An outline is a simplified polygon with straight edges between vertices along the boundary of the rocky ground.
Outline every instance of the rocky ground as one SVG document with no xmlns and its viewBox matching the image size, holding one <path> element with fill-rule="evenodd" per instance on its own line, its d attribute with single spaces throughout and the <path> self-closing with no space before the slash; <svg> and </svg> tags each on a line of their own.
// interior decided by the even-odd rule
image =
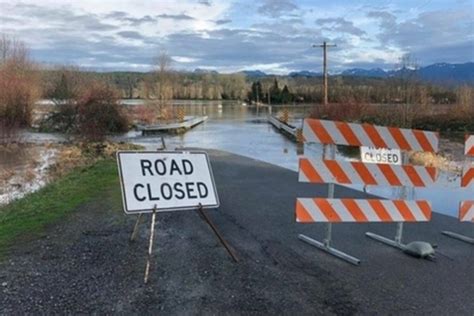
<svg viewBox="0 0 474 316">
<path fill-rule="evenodd" d="M 412 258 L 396 250 L 367 239 L 363 233 L 368 230 L 391 236 L 395 233 L 394 224 L 334 224 L 334 246 L 360 258 L 363 262 L 357 268 L 311 247 L 297 239 L 297 233 L 305 233 L 320 240 L 324 234 L 324 224 L 295 224 L 294 209 L 296 197 L 325 196 L 326 186 L 298 184 L 295 172 L 246 158 L 212 150 L 211 160 L 222 207 L 207 212 L 239 256 L 240 263 L 233 262 L 204 221 L 193 211 L 157 214 L 155 247 L 149 285 L 142 283 L 149 232 L 149 216 L 140 227 L 140 232 L 135 243 L 128 240 L 136 217 L 123 215 L 118 186 L 110 188 L 97 200 L 79 207 L 63 222 L 50 226 L 40 238 L 24 238 L 11 247 L 0 265 L 0 314 L 112 314 L 291 314 L 306 315 L 325 314 L 349 315 L 356 314 L 436 314 L 472 315 L 474 304 L 472 297 L 474 278 L 474 250 L 472 246 L 443 236 L 439 232 L 445 229 L 473 235 L 472 225 L 438 214 L 428 223 L 405 225 L 405 240 L 423 240 L 438 244 L 440 253 L 436 262 Z M 362 193 L 337 186 L 336 196 L 361 197 Z"/>
</svg>

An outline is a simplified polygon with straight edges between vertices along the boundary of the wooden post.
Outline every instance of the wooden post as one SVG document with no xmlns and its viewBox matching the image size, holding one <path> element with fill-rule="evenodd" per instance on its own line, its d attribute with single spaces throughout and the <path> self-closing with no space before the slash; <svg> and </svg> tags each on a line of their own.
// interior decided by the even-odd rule
<svg viewBox="0 0 474 316">
<path fill-rule="evenodd" d="M 149 243 L 148 253 L 145 271 L 144 282 L 146 284 L 148 283 L 150 266 L 151 264 L 152 251 L 153 247 L 154 231 L 155 224 L 156 210 L 156 204 L 152 214 L 151 225 L 151 230 L 150 234 Z"/>
</svg>

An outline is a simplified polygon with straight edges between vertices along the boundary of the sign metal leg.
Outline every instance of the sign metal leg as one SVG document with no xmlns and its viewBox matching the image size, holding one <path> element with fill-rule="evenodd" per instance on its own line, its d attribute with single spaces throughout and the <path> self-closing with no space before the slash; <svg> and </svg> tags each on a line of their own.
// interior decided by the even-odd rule
<svg viewBox="0 0 474 316">
<path fill-rule="evenodd" d="M 139 214 L 136 221 L 135 225 L 130 238 L 130 241 L 134 241 L 136 238 L 138 232 L 138 228 L 142 217 L 142 213 L 139 213 Z"/>
<path fill-rule="evenodd" d="M 144 279 L 144 283 L 146 284 L 148 283 L 150 266 L 151 264 L 152 251 L 153 247 L 154 232 L 156 213 L 156 205 L 154 210 L 153 210 L 151 222 L 151 230 L 150 235 L 148 252 L 146 265 Z"/>
<path fill-rule="evenodd" d="M 201 204 L 199 204 L 198 209 L 198 211 L 201 216 L 213 231 L 222 245 L 227 251 L 229 255 L 230 255 L 234 262 L 239 262 L 239 260 L 234 251 L 231 247 L 226 241 L 220 233 L 217 228 L 211 220 L 204 211 Z"/>
</svg>

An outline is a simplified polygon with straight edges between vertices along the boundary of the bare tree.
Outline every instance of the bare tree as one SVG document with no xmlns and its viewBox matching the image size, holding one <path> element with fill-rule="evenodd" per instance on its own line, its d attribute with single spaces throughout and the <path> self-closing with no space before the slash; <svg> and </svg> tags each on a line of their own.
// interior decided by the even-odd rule
<svg viewBox="0 0 474 316">
<path fill-rule="evenodd" d="M 414 107 L 415 96 L 415 92 L 417 84 L 419 66 L 416 60 L 409 54 L 405 54 L 400 58 L 399 69 L 399 76 L 400 86 L 402 97 L 403 102 L 402 113 L 402 120 L 401 125 L 407 127 L 411 127 L 413 120 L 417 113 L 416 109 Z"/>
<path fill-rule="evenodd" d="M 152 79 L 154 83 L 152 86 L 153 87 L 152 96 L 153 99 L 158 98 L 158 104 L 154 106 L 159 111 L 159 117 L 166 119 L 171 118 L 173 112 L 171 106 L 167 103 L 174 97 L 173 84 L 174 75 L 171 67 L 172 63 L 172 59 L 171 58 L 166 51 L 161 51 L 158 56 L 154 58 L 154 69 Z"/>
<path fill-rule="evenodd" d="M 24 43 L 8 36 L 2 35 L 0 39 L 0 77 L 0 124 L 1 138 L 6 139 L 10 138 L 18 128 L 29 126 L 32 122 L 32 115 L 33 107 L 40 94 L 40 88 L 36 65 L 28 58 L 28 49 Z"/>
<path fill-rule="evenodd" d="M 173 97 L 171 86 L 172 73 L 171 69 L 172 61 L 171 57 L 168 55 L 166 51 L 161 51 L 159 55 L 155 59 L 155 69 L 156 79 L 158 86 L 158 96 L 162 104 L 167 100 L 172 99 Z"/>
<path fill-rule="evenodd" d="M 457 87 L 456 94 L 457 104 L 459 105 L 461 109 L 465 111 L 469 111 L 474 109 L 473 99 L 474 95 L 474 88 L 468 86 L 468 85 L 464 85 L 458 88 Z"/>
<path fill-rule="evenodd" d="M 29 60 L 29 51 L 25 43 L 21 41 L 14 37 L 11 37 L 3 33 L 0 38 L 0 64 L 6 63 L 8 61 L 13 62 L 17 64 L 26 64 Z"/>
</svg>

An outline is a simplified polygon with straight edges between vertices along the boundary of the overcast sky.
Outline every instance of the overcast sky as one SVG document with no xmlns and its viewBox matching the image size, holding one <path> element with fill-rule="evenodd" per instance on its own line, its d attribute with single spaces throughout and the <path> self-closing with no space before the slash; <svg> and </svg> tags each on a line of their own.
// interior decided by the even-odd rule
<svg viewBox="0 0 474 316">
<path fill-rule="evenodd" d="M 96 1 L 89 0 L 67 1 L 39 0 L 11 1 L 0 0 L 0 33 L 11 35 L 27 43 L 37 61 L 50 64 L 66 64 L 101 70 L 124 70 L 149 71 L 154 57 L 164 50 L 173 58 L 173 68 L 187 70 L 198 68 L 214 69 L 221 72 L 232 72 L 247 69 L 257 69 L 267 72 L 281 74 L 297 70 L 321 71 L 322 53 L 321 48 L 312 48 L 312 44 L 319 44 L 326 40 L 338 46 L 329 50 L 330 70 L 334 72 L 356 67 L 393 69 L 403 54 L 410 53 L 421 67 L 438 62 L 459 63 L 474 61 L 474 0 L 406 0 L 401 1 L 381 0 L 352 1 L 330 0 L 238 0 L 232 1 L 210 0 L 148 1 L 144 0 Z"/>
</svg>

